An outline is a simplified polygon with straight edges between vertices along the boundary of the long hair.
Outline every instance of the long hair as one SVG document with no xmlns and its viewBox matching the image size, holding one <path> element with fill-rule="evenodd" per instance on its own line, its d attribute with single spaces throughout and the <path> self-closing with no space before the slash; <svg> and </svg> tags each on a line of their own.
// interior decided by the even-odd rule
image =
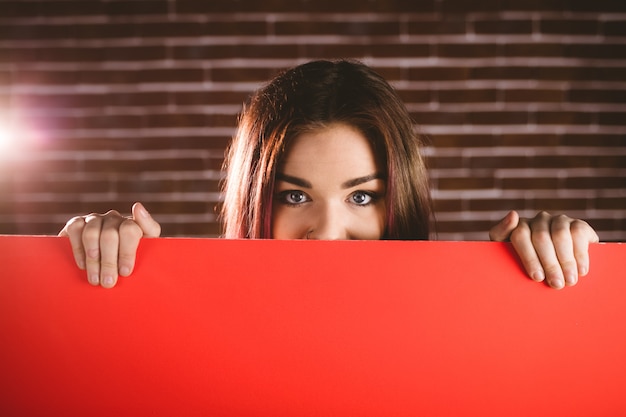
<svg viewBox="0 0 626 417">
<path fill-rule="evenodd" d="M 238 129 L 228 150 L 225 161 L 226 178 L 223 184 L 224 198 L 222 217 L 225 238 L 271 238 L 271 221 L 275 174 L 289 141 L 300 133 L 326 127 L 333 123 L 343 123 L 355 127 L 368 139 L 383 167 L 387 182 L 386 201 L 386 225 L 383 239 L 428 240 L 432 207 L 425 164 L 420 151 L 423 140 L 414 130 L 410 115 L 396 91 L 377 73 L 363 63 L 341 60 L 337 61 L 313 61 L 283 72 L 252 95 L 240 114 Z"/>
</svg>

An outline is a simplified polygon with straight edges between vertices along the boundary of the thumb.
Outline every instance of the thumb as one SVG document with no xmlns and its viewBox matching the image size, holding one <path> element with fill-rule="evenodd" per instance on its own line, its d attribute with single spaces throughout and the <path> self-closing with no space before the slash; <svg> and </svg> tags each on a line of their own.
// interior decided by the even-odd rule
<svg viewBox="0 0 626 417">
<path fill-rule="evenodd" d="M 139 225 L 142 230 L 145 237 L 159 237 L 161 233 L 161 228 L 160 224 L 153 219 L 150 214 L 141 203 L 138 202 L 133 205 L 132 210 L 133 220 Z"/>
<path fill-rule="evenodd" d="M 508 241 L 513 230 L 518 226 L 519 222 L 519 214 L 515 211 L 510 211 L 500 222 L 490 229 L 489 236 L 491 241 Z"/>
</svg>

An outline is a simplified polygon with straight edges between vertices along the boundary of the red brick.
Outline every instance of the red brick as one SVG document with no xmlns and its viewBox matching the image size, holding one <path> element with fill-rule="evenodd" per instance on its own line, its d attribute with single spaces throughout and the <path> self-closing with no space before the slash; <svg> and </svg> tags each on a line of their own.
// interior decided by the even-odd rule
<svg viewBox="0 0 626 417">
<path fill-rule="evenodd" d="M 139 36 L 139 31 L 142 26 L 132 23 L 110 22 L 108 23 L 85 23 L 73 25 L 71 29 L 77 39 L 113 39 L 134 38 Z"/>
<path fill-rule="evenodd" d="M 532 79 L 536 77 L 536 70 L 532 68 L 524 66 L 513 66 L 491 67 L 484 66 L 486 67 L 477 67 L 468 69 L 470 76 L 467 78 L 476 79 L 482 79 L 505 80 L 510 79 L 514 80 L 523 79 Z"/>
<path fill-rule="evenodd" d="M 501 178 L 501 187 L 504 189 L 517 189 L 540 190 L 558 190 L 562 181 L 558 178 L 532 177 L 530 178 L 524 177 L 522 178 Z"/>
<path fill-rule="evenodd" d="M 418 111 L 414 112 L 411 112 L 412 117 L 418 124 L 425 125 L 454 125 L 467 123 L 467 113 L 463 112 L 437 111 Z"/>
<path fill-rule="evenodd" d="M 471 69 L 460 67 L 411 67 L 408 70 L 408 79 L 416 81 L 427 81 L 442 80 L 446 81 L 453 80 L 466 80 L 474 77 L 470 77 Z"/>
<path fill-rule="evenodd" d="M 392 43 L 391 44 L 385 43 L 380 44 L 372 44 L 367 47 L 369 54 L 375 57 L 401 57 L 405 56 L 420 57 L 427 57 L 432 55 L 432 49 L 429 44 L 417 43 L 410 44 Z"/>
<path fill-rule="evenodd" d="M 497 55 L 498 46 L 496 44 L 484 43 L 479 44 L 475 43 L 451 44 L 441 43 L 436 46 L 437 56 L 457 58 L 462 57 L 470 57 L 474 58 L 481 57 L 491 57 Z"/>
<path fill-rule="evenodd" d="M 556 213 L 565 213 L 577 210 L 584 210 L 590 207 L 590 199 L 582 198 L 555 198 L 553 199 L 542 198 L 538 199 L 529 199 L 529 208 L 539 211 L 544 210 Z"/>
<path fill-rule="evenodd" d="M 535 122 L 539 124 L 564 124 L 568 125 L 585 124 L 590 124 L 594 121 L 593 113 L 582 111 L 542 111 L 538 112 L 535 112 L 534 117 Z"/>
<path fill-rule="evenodd" d="M 265 82 L 277 73 L 279 70 L 266 68 L 247 66 L 249 67 L 229 68 L 215 68 L 210 71 L 210 76 L 212 81 L 221 82 L 225 81 L 228 82 L 248 82 L 252 81 L 257 82 Z"/>
<path fill-rule="evenodd" d="M 620 196 L 622 197 L 602 197 L 595 199 L 595 208 L 602 210 L 622 210 L 626 215 L 626 197 Z"/>
<path fill-rule="evenodd" d="M 447 200 L 441 199 L 434 199 L 433 201 L 435 213 L 446 212 L 460 212 L 464 211 L 463 202 L 458 199 L 451 200 L 445 199 Z"/>
<path fill-rule="evenodd" d="M 569 176 L 564 179 L 564 187 L 570 189 L 594 189 L 598 190 L 613 189 L 619 189 L 623 190 L 626 189 L 626 176 L 618 174 L 617 170 L 614 176 L 599 175 L 582 177 L 580 176 Z M 621 207 L 626 210 L 626 204 Z"/>
<path fill-rule="evenodd" d="M 522 134 L 502 134 L 497 137 L 496 136 L 495 145 L 499 146 L 530 147 L 528 148 L 537 147 L 556 146 L 560 144 L 559 136 L 555 134 Z"/>
<path fill-rule="evenodd" d="M 626 103 L 626 90 L 612 89 L 603 90 L 595 89 L 578 89 L 572 88 L 567 93 L 568 101 L 575 102 L 598 103 Z"/>
<path fill-rule="evenodd" d="M 502 212 L 504 214 L 513 208 L 519 210 L 527 208 L 528 200 L 520 198 L 490 198 L 486 199 L 471 199 L 467 201 L 468 211 L 489 211 Z M 488 231 L 490 227 L 494 225 L 497 222 L 492 222 L 484 231 Z"/>
<path fill-rule="evenodd" d="M 399 94 L 404 103 L 429 103 L 432 99 L 431 92 L 426 90 L 398 90 L 398 94 Z"/>
<path fill-rule="evenodd" d="M 126 47 L 109 47 L 104 49 L 104 58 L 108 61 L 140 61 L 163 60 L 167 57 L 167 51 L 165 46 L 161 45 L 157 46 L 148 46 Z"/>
<path fill-rule="evenodd" d="M 180 105 L 197 105 L 218 104 L 222 105 L 227 104 L 232 104 L 241 105 L 247 98 L 252 91 L 248 92 L 231 91 L 225 90 L 218 91 L 214 90 L 208 91 L 182 91 L 173 93 L 173 103 Z"/>
<path fill-rule="evenodd" d="M 478 20 L 473 23 L 474 32 L 477 34 L 531 34 L 533 30 L 533 23 L 529 20 L 515 20 L 507 19 L 503 20 L 500 19 L 496 20 Z"/>
<path fill-rule="evenodd" d="M 467 23 L 462 16 L 447 15 L 438 20 L 409 20 L 408 27 L 408 33 L 414 35 L 429 35 L 462 34 L 467 32 Z"/>
<path fill-rule="evenodd" d="M 562 44 L 540 43 L 511 43 L 503 45 L 502 50 L 502 56 L 511 57 L 545 57 L 564 56 L 567 46 Z"/>
<path fill-rule="evenodd" d="M 144 0 L 140 1 L 128 0 L 113 0 L 105 2 L 105 14 L 113 16 L 142 15 L 161 14 L 167 14 L 168 10 L 168 0 Z"/>
<path fill-rule="evenodd" d="M 484 233 L 485 240 L 489 240 L 488 231 L 493 225 L 494 227 L 494 222 L 490 221 L 475 221 L 477 220 L 469 221 L 460 221 L 438 221 L 435 227 L 437 232 L 442 233 L 460 233 L 479 232 Z"/>
<path fill-rule="evenodd" d="M 626 111 L 622 111 L 620 112 L 617 111 L 613 112 L 600 112 L 598 115 L 598 122 L 603 125 L 615 125 L 626 126 Z"/>
<path fill-rule="evenodd" d="M 602 148 L 603 147 L 621 147 L 626 146 L 626 136 L 618 134 L 570 134 L 563 134 L 561 138 L 561 143 L 565 146 L 575 147 L 580 146 L 593 146 Z"/>
<path fill-rule="evenodd" d="M 469 168 L 476 169 L 486 169 L 509 168 L 520 168 L 518 169 L 529 168 L 534 166 L 532 158 L 521 155 L 519 156 L 480 156 L 469 158 Z"/>
<path fill-rule="evenodd" d="M 626 20 L 611 20 L 607 21 L 601 22 L 601 33 L 607 36 L 613 36 L 622 37 L 626 36 Z"/>
<path fill-rule="evenodd" d="M 388 21 L 355 21 L 351 20 L 332 22 L 321 20 L 310 20 L 308 21 L 276 21 L 273 25 L 275 35 L 301 35 L 305 34 L 318 35 L 369 36 L 398 36 L 400 33 L 400 22 L 396 20 Z"/>
<path fill-rule="evenodd" d="M 503 101 L 508 102 L 529 102 L 533 103 L 542 102 L 564 102 L 567 94 L 563 89 L 536 89 L 528 88 L 526 89 L 503 89 Z"/>
<path fill-rule="evenodd" d="M 560 19 L 544 18 L 539 21 L 539 31 L 546 34 L 559 34 L 594 35 L 599 33 L 600 23 L 597 19 Z"/>
<path fill-rule="evenodd" d="M 498 95 L 497 90 L 490 88 L 488 89 L 476 89 L 442 90 L 438 90 L 436 93 L 437 100 L 441 103 L 466 103 L 487 102 L 492 103 L 497 101 Z"/>
<path fill-rule="evenodd" d="M 245 0 L 222 2 L 218 2 L 187 0 L 178 0 L 175 5 L 177 13 L 199 13 L 252 12 L 268 12 L 272 13 L 281 12 L 323 12 L 346 13 L 371 12 L 435 12 L 435 0 L 427 0 L 416 2 L 408 0 L 402 0 L 367 2 L 355 0 L 344 0 L 339 2 L 335 0 L 301 1 L 269 0 L 261 2 L 253 0 Z"/>
<path fill-rule="evenodd" d="M 200 45 L 178 46 L 172 48 L 172 56 L 174 59 L 181 60 L 191 59 L 195 60 L 204 59 L 222 59 L 235 58 L 243 56 L 250 58 L 267 57 L 271 57 L 275 58 L 280 57 L 292 58 L 298 55 L 299 47 L 294 44 L 278 44 L 274 45 L 268 44 L 238 44 L 236 45 Z"/>
<path fill-rule="evenodd" d="M 454 190 L 477 189 L 491 189 L 495 188 L 495 177 L 484 177 L 474 176 L 472 177 L 454 177 L 438 178 L 438 187 L 442 190 Z"/>
<path fill-rule="evenodd" d="M 591 79 L 603 81 L 611 81 L 624 82 L 624 73 L 626 73 L 626 65 L 621 66 L 601 67 L 594 67 L 591 73 Z"/>
<path fill-rule="evenodd" d="M 493 124 L 494 120 L 498 120 L 498 124 L 527 124 L 529 121 L 529 114 L 524 111 L 485 111 L 479 112 L 468 112 L 467 117 L 468 121 L 472 124 L 482 125 L 487 124 Z"/>
<path fill-rule="evenodd" d="M 327 43 L 323 44 L 321 43 L 311 43 L 302 46 L 302 56 L 311 57 L 314 59 L 336 59 L 337 57 L 346 58 L 358 58 L 366 56 L 370 53 L 372 46 L 368 44 L 339 44 L 335 43 L 331 44 Z"/>
<path fill-rule="evenodd" d="M 496 145 L 496 139 L 491 135 L 465 134 L 453 135 L 438 134 L 433 139 L 433 144 L 438 148 L 457 148 L 480 147 L 491 147 Z"/>
<path fill-rule="evenodd" d="M 150 114 L 146 116 L 146 127 L 153 128 L 182 127 L 204 127 L 208 126 L 208 117 L 206 114 L 196 113 L 174 113 L 168 114 L 156 113 L 154 114 Z"/>
<path fill-rule="evenodd" d="M 44 17 L 61 16 L 86 16 L 103 14 L 105 10 L 105 3 L 101 1 L 61 0 L 54 0 L 50 1 L 43 1 L 37 2 L 40 15 Z"/>
</svg>

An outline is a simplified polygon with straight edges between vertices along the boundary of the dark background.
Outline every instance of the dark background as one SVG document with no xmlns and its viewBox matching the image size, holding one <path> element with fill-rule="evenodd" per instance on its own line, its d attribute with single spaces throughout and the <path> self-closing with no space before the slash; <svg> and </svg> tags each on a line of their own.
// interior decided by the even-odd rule
<svg viewBox="0 0 626 417">
<path fill-rule="evenodd" d="M 9 130 L 0 141 L 0 234 L 55 234 L 71 216 L 114 209 L 128 214 L 132 202 L 141 200 L 163 226 L 165 236 L 217 236 L 220 232 L 215 210 L 220 198 L 218 186 L 224 149 L 234 131 L 237 113 L 248 94 L 281 69 L 317 58 L 358 58 L 378 70 L 399 90 L 422 132 L 429 135 L 432 143 L 425 149 L 431 173 L 440 239 L 487 239 L 487 229 L 513 208 L 528 216 L 542 209 L 585 219 L 597 229 L 602 240 L 626 240 L 626 2 L 621 0 L 463 1 L 298 0 L 282 1 L 225 0 L 219 1 L 150 0 L 0 1 L 0 129 Z"/>
</svg>

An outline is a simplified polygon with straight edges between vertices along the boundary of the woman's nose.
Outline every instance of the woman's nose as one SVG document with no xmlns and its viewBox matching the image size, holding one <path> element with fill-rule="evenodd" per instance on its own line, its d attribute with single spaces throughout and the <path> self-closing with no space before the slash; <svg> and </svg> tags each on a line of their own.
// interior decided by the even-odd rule
<svg viewBox="0 0 626 417">
<path fill-rule="evenodd" d="M 328 240 L 344 240 L 349 239 L 348 226 L 348 220 L 341 209 L 329 204 L 322 207 L 314 220 L 311 230 L 307 234 L 307 239 Z"/>
</svg>

